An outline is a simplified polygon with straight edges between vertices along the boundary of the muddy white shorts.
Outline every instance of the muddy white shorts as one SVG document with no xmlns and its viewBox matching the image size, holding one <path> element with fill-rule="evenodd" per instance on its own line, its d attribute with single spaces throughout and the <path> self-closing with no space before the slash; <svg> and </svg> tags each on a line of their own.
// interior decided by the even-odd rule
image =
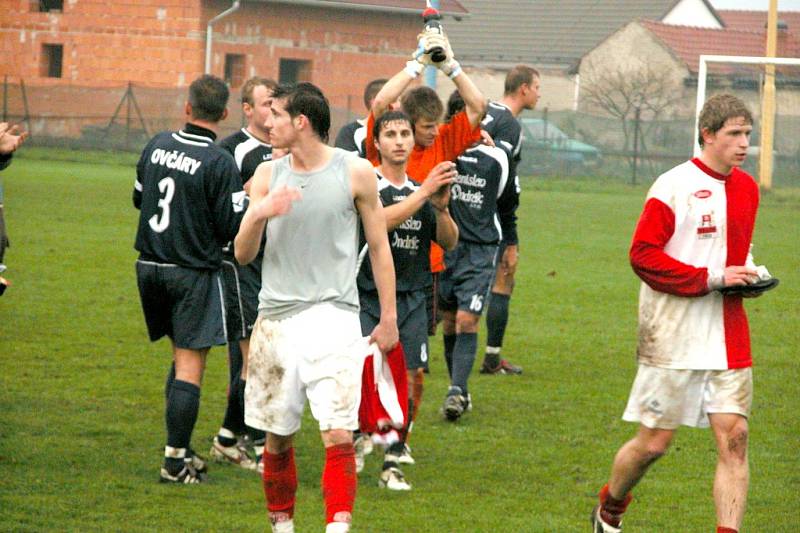
<svg viewBox="0 0 800 533">
<path fill-rule="evenodd" d="M 708 415 L 716 413 L 729 413 L 749 417 L 751 407 L 753 386 L 752 379 L 752 368 L 721 370 L 693 370 L 669 369 L 640 364 L 632 387 L 627 406 L 622 418 L 627 421 L 640 423 L 648 428 L 667 429 L 675 429 L 681 425 L 693 427 L 709 427 Z"/>
<path fill-rule="evenodd" d="M 345 310 L 329 304 L 319 304 L 287 318 L 273 321 L 262 316 L 258 317 L 251 336 L 245 399 L 245 421 L 247 425 L 279 435 L 291 435 L 299 430 L 303 411 L 307 398 L 313 416 L 319 423 L 320 431 L 335 429 L 358 429 L 358 414 L 363 362 L 368 351 L 366 340 L 362 337 L 358 312 Z"/>
</svg>

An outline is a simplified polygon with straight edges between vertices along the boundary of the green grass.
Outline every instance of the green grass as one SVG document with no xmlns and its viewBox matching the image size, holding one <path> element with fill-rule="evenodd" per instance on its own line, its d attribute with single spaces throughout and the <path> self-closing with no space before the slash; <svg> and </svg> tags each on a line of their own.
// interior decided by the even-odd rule
<svg viewBox="0 0 800 533">
<path fill-rule="evenodd" d="M 135 157 L 94 153 L 87 163 L 68 162 L 75 154 L 48 161 L 44 152 L 18 158 L 4 174 L 6 215 L 13 246 L 5 255 L 13 285 L 0 300 L 0 528 L 5 531 L 264 531 L 265 515 L 261 485 L 256 475 L 229 467 L 212 467 L 212 484 L 196 487 L 162 486 L 156 482 L 164 436 L 163 383 L 168 364 L 168 343 L 148 343 L 135 285 L 133 240 L 138 216 L 130 202 Z M 405 470 L 415 489 L 405 495 L 378 490 L 379 459 L 370 456 L 358 490 L 354 532 L 587 532 L 587 517 L 616 450 L 635 430 L 619 420 L 635 370 L 637 280 L 627 264 L 627 248 L 646 190 L 609 182 L 527 180 L 520 213 L 521 261 L 505 353 L 526 369 L 521 377 L 474 376 L 471 385 L 476 409 L 457 424 L 443 423 L 438 411 L 446 386 L 440 339 L 432 344 L 432 369 L 412 444 L 418 464 Z M 764 196 L 754 239 L 756 258 L 783 281 L 778 289 L 748 304 L 753 339 L 756 389 L 751 429 L 752 480 L 744 531 L 796 532 L 800 485 L 800 441 L 798 347 L 800 284 L 800 195 L 787 189 Z M 626 521 L 626 530 L 637 532 L 709 532 L 715 524 L 710 490 L 716 453 L 709 430 L 680 430 L 671 453 L 655 465 L 638 489 Z M 313 421 L 307 415 L 296 445 L 300 484 L 296 522 L 299 531 L 322 531 L 324 518 L 320 486 L 323 452 Z M 205 452 L 223 416 L 227 370 L 223 351 L 218 347 L 211 352 L 193 446 Z"/>
</svg>

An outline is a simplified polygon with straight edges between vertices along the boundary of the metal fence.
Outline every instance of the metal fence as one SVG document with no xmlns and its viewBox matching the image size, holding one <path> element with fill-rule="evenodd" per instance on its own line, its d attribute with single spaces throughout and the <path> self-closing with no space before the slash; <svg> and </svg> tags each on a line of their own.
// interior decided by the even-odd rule
<svg viewBox="0 0 800 533">
<path fill-rule="evenodd" d="M 597 114 L 543 109 L 524 113 L 520 118 L 523 128 L 523 159 L 519 175 L 547 179 L 570 177 L 602 178 L 631 183 L 648 183 L 667 170 L 692 156 L 693 111 L 670 119 L 650 120 L 634 115 L 623 120 Z M 31 134 L 30 145 L 138 152 L 155 132 L 180 128 L 185 121 L 183 114 L 186 89 L 149 88 L 132 84 L 113 87 L 91 87 L 55 85 L 32 86 L 19 79 L 5 78 L 0 88 L 3 121 L 21 122 Z M 779 108 L 776 120 L 773 187 L 800 186 L 800 116 Z M 228 119 L 221 123 L 221 137 L 234 132 L 245 123 L 236 93 L 232 91 Z M 332 110 L 331 141 L 342 125 L 362 114 L 360 104 Z M 744 168 L 754 176 L 758 176 L 759 112 L 755 109 L 756 118 L 751 143 L 753 147 Z"/>
<path fill-rule="evenodd" d="M 187 120 L 183 112 L 187 94 L 187 88 L 151 88 L 130 83 L 124 86 L 96 87 L 53 85 L 32 86 L 21 80 L 5 76 L 0 87 L 0 100 L 2 104 L 2 121 L 19 123 L 31 134 L 27 145 L 82 149 L 117 150 L 138 152 L 151 137 L 159 131 L 179 129 Z M 229 114 L 227 119 L 220 123 L 220 136 L 225 137 L 245 125 L 237 90 L 232 90 L 228 106 Z M 348 108 L 332 108 L 332 139 L 341 126 L 352 119 L 354 115 Z"/>
<path fill-rule="evenodd" d="M 544 109 L 525 113 L 521 118 L 523 129 L 523 157 L 520 174 L 546 178 L 557 178 L 567 176 L 582 176 L 604 178 L 634 183 L 650 183 L 665 171 L 692 157 L 694 122 L 693 116 L 656 120 L 645 120 L 640 117 L 623 120 L 570 111 L 550 112 Z M 800 117 L 780 113 L 776 116 L 775 131 L 773 187 L 800 187 Z M 747 159 L 743 168 L 757 179 L 760 148 L 760 117 L 756 115 Z"/>
</svg>

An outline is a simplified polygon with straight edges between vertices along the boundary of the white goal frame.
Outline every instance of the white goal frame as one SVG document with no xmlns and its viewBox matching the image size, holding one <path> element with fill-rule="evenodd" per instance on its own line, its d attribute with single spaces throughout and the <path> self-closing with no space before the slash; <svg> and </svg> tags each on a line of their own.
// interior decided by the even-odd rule
<svg viewBox="0 0 800 533">
<path fill-rule="evenodd" d="M 781 58 L 750 56 L 700 55 L 699 62 L 695 123 L 693 141 L 694 149 L 693 151 L 694 157 L 699 157 L 701 150 L 698 141 L 699 130 L 698 129 L 699 115 L 706 99 L 707 67 L 708 63 L 729 63 L 759 65 L 795 65 L 800 66 L 800 58 Z"/>
</svg>

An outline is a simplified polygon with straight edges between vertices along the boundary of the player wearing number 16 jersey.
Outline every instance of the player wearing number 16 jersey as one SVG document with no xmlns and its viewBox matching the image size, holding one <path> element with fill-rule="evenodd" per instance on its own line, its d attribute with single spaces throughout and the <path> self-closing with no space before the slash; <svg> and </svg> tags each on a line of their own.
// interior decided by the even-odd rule
<svg viewBox="0 0 800 533">
<path fill-rule="evenodd" d="M 198 413 L 200 388 L 206 355 L 211 346 L 226 344 L 225 321 L 219 272 L 222 262 L 222 246 L 235 237 L 244 210 L 245 196 L 233 157 L 215 144 L 217 122 L 225 118 L 228 89 L 222 80 L 207 74 L 191 83 L 185 110 L 189 121 L 181 131 L 159 133 L 146 146 L 138 163 L 132 202 L 141 214 L 134 248 L 141 252 L 136 264 L 139 292 L 150 338 L 153 342 L 166 335 L 171 339 L 174 363 L 167 378 L 166 391 L 166 413 L 167 441 L 161 476 L 162 482 L 197 483 L 203 480 L 204 463 L 192 454 L 189 444 Z"/>
</svg>

